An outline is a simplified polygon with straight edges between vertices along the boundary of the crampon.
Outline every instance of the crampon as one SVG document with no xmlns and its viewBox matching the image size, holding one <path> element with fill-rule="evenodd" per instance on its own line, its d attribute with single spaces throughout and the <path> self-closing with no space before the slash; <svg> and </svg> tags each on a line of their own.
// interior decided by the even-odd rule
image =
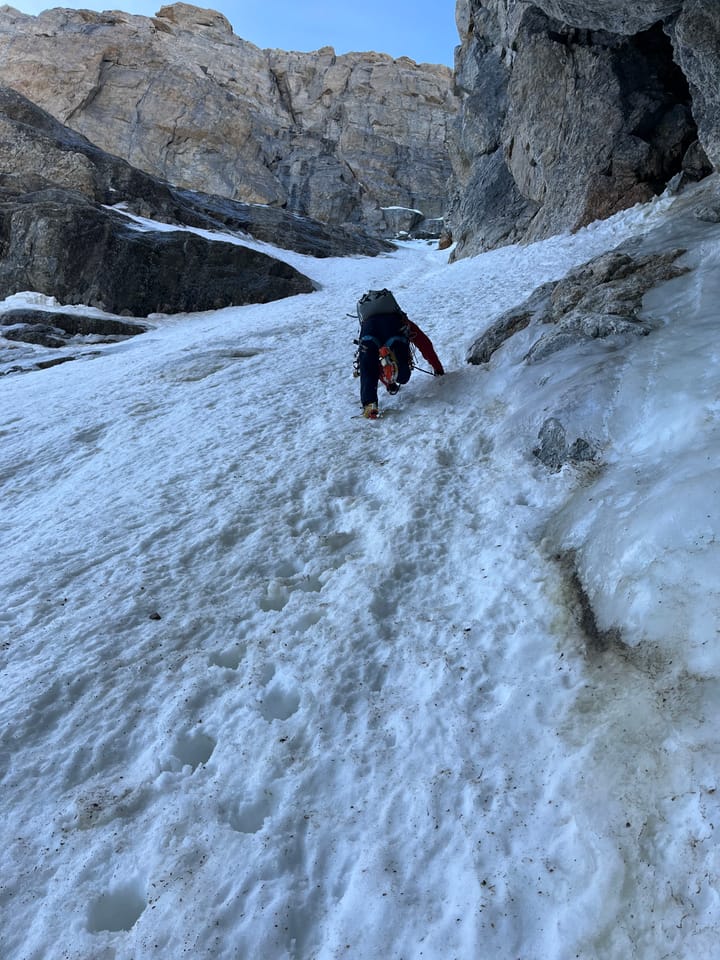
<svg viewBox="0 0 720 960">
<path fill-rule="evenodd" d="M 379 350 L 380 372 L 380 380 L 390 393 L 396 393 L 399 387 L 397 380 L 399 370 L 397 360 L 393 351 L 384 344 Z"/>
</svg>

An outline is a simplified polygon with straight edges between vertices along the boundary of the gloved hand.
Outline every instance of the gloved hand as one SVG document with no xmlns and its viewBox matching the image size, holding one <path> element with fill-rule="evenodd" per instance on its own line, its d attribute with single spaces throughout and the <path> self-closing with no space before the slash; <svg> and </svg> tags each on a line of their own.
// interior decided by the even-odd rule
<svg viewBox="0 0 720 960">
<path fill-rule="evenodd" d="M 443 376 L 445 372 L 444 369 L 440 368 L 441 369 L 434 370 L 433 376 L 434 375 L 435 377 L 442 376 Z"/>
</svg>

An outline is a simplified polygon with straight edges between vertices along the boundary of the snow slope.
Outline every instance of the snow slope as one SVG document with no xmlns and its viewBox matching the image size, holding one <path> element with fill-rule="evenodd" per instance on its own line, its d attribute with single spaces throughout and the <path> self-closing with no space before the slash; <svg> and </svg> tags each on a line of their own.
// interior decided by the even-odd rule
<svg viewBox="0 0 720 960">
<path fill-rule="evenodd" d="M 664 328 L 623 350 L 601 343 L 530 368 L 521 364 L 522 334 L 482 369 L 463 364 L 466 346 L 491 320 L 544 281 L 668 217 L 666 199 L 568 236 L 451 264 L 431 246 L 411 243 L 382 258 L 319 261 L 279 251 L 322 286 L 318 293 L 269 304 L 156 320 L 154 331 L 74 363 L 0 379 L 1 732 L 0 955 L 9 960 L 182 958 L 540 960 L 716 957 L 720 928 L 714 820 L 718 819 L 718 468 L 717 227 L 692 249 L 696 271 L 649 296 Z M 358 386 L 351 376 L 354 301 L 366 288 L 390 286 L 409 314 L 429 333 L 449 373 L 436 380 L 417 371 L 375 424 L 359 419 Z M 548 473 L 530 453 L 539 426 L 558 405 L 591 423 L 606 451 L 603 471 Z M 594 651 L 577 620 L 578 598 L 560 554 L 574 557 L 603 628 L 620 627 L 622 642 Z"/>
</svg>

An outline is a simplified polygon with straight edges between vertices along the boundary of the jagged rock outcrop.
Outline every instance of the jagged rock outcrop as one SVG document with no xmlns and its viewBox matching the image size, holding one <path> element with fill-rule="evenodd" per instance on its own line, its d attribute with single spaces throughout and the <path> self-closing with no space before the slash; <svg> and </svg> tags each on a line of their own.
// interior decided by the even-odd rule
<svg viewBox="0 0 720 960">
<path fill-rule="evenodd" d="M 447 153 L 447 127 L 456 105 L 450 69 L 372 53 L 335 54 L 330 47 L 309 54 L 260 49 L 234 35 L 231 26 L 221 14 L 179 3 L 161 8 L 155 18 L 54 8 L 34 18 L 7 7 L 0 7 L 0 82 L 16 89 L 107 152 L 120 156 L 141 170 L 184 187 L 234 199 L 283 207 L 291 212 L 335 224 L 365 225 L 377 233 L 390 232 L 381 208 L 395 205 L 420 209 L 426 218 L 445 214 L 450 165 Z"/>
<path fill-rule="evenodd" d="M 541 238 L 560 231 L 571 230 L 654 196 L 684 169 L 687 179 L 702 177 L 720 162 L 720 57 L 720 7 L 698 0 L 588 0 L 457 0 L 457 21 L 462 43 L 456 66 L 461 108 L 451 147 L 457 190 L 450 217 L 458 257 L 503 243 Z"/>
<path fill-rule="evenodd" d="M 584 29 L 603 30 L 620 34 L 631 34 L 645 30 L 659 21 L 667 18 L 681 9 L 684 0 L 614 0 L 536 0 L 537 5 L 549 16 Z"/>
<path fill-rule="evenodd" d="M 583 437 L 576 437 L 571 443 L 568 439 L 567 430 L 558 418 L 550 417 L 545 420 L 538 434 L 538 444 L 533 450 L 533 454 L 554 473 L 560 470 L 566 463 L 577 464 L 594 461 L 599 455 L 599 450 L 594 444 Z"/>
<path fill-rule="evenodd" d="M 679 17 L 669 25 L 676 60 L 688 80 L 692 98 L 693 114 L 698 126 L 699 138 L 715 170 L 720 168 L 720 5 L 699 0 L 685 0 Z"/>
<path fill-rule="evenodd" d="M 684 274 L 690 269 L 675 262 L 685 251 L 680 248 L 637 256 L 631 252 L 634 245 L 631 241 L 572 270 L 561 280 L 543 284 L 522 304 L 504 313 L 472 344 L 467 355 L 468 363 L 479 364 L 488 362 L 496 350 L 512 336 L 532 325 L 537 335 L 525 356 L 526 363 L 536 363 L 563 349 L 587 341 L 611 337 L 624 338 L 647 335 L 655 326 L 654 318 L 642 314 L 642 298 L 651 289 L 661 283 Z"/>
</svg>

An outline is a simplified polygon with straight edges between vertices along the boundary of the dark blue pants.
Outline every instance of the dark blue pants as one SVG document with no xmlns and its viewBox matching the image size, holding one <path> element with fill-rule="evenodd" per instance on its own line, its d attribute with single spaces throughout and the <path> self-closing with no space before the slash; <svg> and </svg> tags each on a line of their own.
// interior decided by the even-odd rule
<svg viewBox="0 0 720 960">
<path fill-rule="evenodd" d="M 360 334 L 360 356 L 359 361 L 361 402 L 364 407 L 367 403 L 377 402 L 377 388 L 380 377 L 380 368 L 379 349 L 386 344 L 394 353 L 398 367 L 397 383 L 405 384 L 409 381 L 411 373 L 409 343 L 402 331 L 402 319 L 395 315 L 376 315 L 362 322 Z"/>
</svg>

